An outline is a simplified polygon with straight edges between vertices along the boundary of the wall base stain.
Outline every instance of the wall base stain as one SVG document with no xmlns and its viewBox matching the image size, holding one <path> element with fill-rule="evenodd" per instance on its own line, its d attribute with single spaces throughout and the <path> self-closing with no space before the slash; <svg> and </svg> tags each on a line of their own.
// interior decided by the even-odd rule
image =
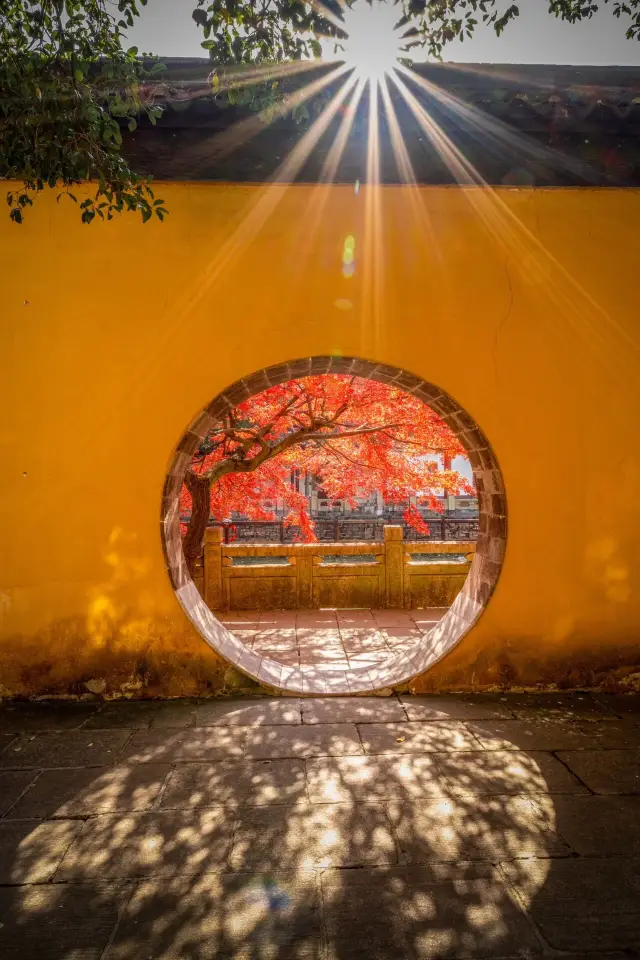
<svg viewBox="0 0 640 960">
<path fill-rule="evenodd" d="M 610 645 L 599 650 L 586 643 L 574 646 L 563 655 L 526 637 L 520 644 L 509 645 L 495 644 L 481 649 L 474 662 L 469 662 L 460 649 L 456 650 L 427 673 L 415 679 L 410 685 L 413 693 L 480 692 L 568 691 L 587 690 L 619 693 L 640 691 L 640 645 L 615 647 Z"/>
<path fill-rule="evenodd" d="M 96 696 L 107 699 L 116 697 L 137 698 L 208 696 L 225 687 L 224 676 L 227 664 L 188 626 L 182 631 L 167 630 L 152 637 L 148 634 L 136 644 L 135 637 L 128 643 L 115 631 L 96 642 L 83 630 L 84 618 L 70 618 L 30 637 L 15 635 L 7 637 L 1 645 L 0 682 L 5 696 L 20 697 L 42 696 L 47 697 L 69 695 L 76 697 Z"/>
<path fill-rule="evenodd" d="M 214 652 L 188 627 L 183 631 L 168 630 L 147 636 L 142 646 L 124 644 L 116 632 L 95 645 L 83 630 L 81 617 L 55 623 L 50 631 L 43 631 L 31 637 L 14 635 L 3 642 L 0 664 L 0 699 L 47 698 L 94 700 L 283 695 L 281 691 L 259 685 Z M 547 649 L 534 656 L 535 644 L 528 638 L 517 644 L 486 646 L 472 662 L 464 654 L 463 644 L 429 671 L 394 692 L 425 693 L 551 691 L 591 690 L 602 692 L 640 692 L 640 645 L 595 651 L 586 645 L 569 650 L 565 657 L 555 656 Z M 392 694 L 391 689 L 375 691 L 377 696 Z"/>
</svg>

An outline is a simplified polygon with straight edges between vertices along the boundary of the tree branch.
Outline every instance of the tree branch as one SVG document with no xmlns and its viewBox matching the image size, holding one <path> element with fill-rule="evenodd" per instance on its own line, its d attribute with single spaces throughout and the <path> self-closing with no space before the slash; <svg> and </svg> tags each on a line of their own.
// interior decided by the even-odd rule
<svg viewBox="0 0 640 960">
<path fill-rule="evenodd" d="M 333 441 L 356 436 L 365 435 L 373 433 L 382 432 L 386 429 L 393 429 L 401 424 L 390 424 L 385 426 L 379 426 L 342 431 L 343 432 L 328 434 L 310 434 L 306 439 L 315 440 L 329 440 Z"/>
</svg>

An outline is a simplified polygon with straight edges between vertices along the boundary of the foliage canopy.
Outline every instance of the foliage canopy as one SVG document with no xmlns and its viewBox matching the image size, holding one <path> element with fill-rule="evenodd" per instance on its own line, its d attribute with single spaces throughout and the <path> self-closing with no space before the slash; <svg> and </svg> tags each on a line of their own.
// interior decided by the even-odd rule
<svg viewBox="0 0 640 960">
<path fill-rule="evenodd" d="M 285 522 L 299 528 L 302 539 L 315 540 L 314 525 L 309 515 L 307 498 L 291 485 L 291 469 L 306 471 L 316 478 L 330 499 L 343 499 L 355 506 L 356 498 L 380 491 L 387 502 L 408 504 L 415 496 L 432 510 L 440 509 L 435 495 L 443 489 L 451 493 L 473 492 L 473 487 L 454 470 L 439 470 L 433 454 L 442 453 L 447 459 L 464 454 L 464 448 L 444 421 L 421 400 L 396 387 L 352 376 L 328 374 L 294 380 L 269 388 L 230 409 L 202 443 L 187 474 L 181 501 L 182 512 L 192 514 L 184 543 L 187 559 L 198 557 L 208 519 L 226 520 L 236 511 L 253 520 L 274 518 L 264 501 L 282 501 L 289 512 Z M 404 520 L 425 533 L 429 528 L 415 507 L 407 507 Z"/>
<path fill-rule="evenodd" d="M 72 187 L 88 182 L 95 183 L 95 193 L 80 203 L 82 222 L 89 223 L 97 216 L 106 220 L 123 211 L 138 211 L 144 221 L 166 213 L 162 200 L 155 198 L 149 182 L 132 171 L 121 153 L 123 122 L 133 131 L 141 113 L 155 123 L 162 110 L 142 98 L 141 81 L 165 68 L 159 62 L 147 69 L 136 47 L 126 47 L 126 32 L 139 14 L 138 0 L 13 0 L 4 0 L 0 19 L 0 178 L 21 182 L 21 188 L 8 191 L 7 198 L 11 219 L 20 224 L 25 208 L 32 205 L 35 195 L 48 185 L 77 203 Z"/>
<path fill-rule="evenodd" d="M 132 170 L 121 153 L 123 126 L 133 130 L 142 116 L 155 123 L 163 112 L 143 81 L 163 70 L 161 62 L 151 64 L 134 46 L 128 46 L 127 34 L 148 0 L 4 0 L 0 14 L 0 178 L 20 184 L 6 194 L 11 218 L 18 224 L 38 193 L 48 186 L 77 202 L 72 188 L 89 182 L 96 190 L 79 204 L 83 222 L 110 218 L 126 210 L 140 213 L 144 222 L 167 213 L 162 200 L 155 198 L 149 181 Z M 197 0 L 192 16 L 204 33 L 203 45 L 217 67 L 211 82 L 220 83 L 220 72 L 230 66 L 259 67 L 321 56 L 320 38 L 332 38 L 338 45 L 345 36 L 342 0 Z M 406 54 L 421 46 L 430 57 L 440 58 L 446 45 L 456 39 L 471 38 L 480 25 L 487 25 L 499 35 L 521 13 L 518 5 L 507 0 L 397 0 L 398 24 Z M 572 24 L 592 17 L 605 7 L 618 17 L 627 38 L 640 40 L 640 0 L 536 0 L 547 5 L 549 13 Z M 265 108 L 264 81 L 256 79 L 256 95 L 244 94 L 242 99 Z M 346 0 L 347 4 L 385 2 L 381 0 Z"/>
<path fill-rule="evenodd" d="M 320 54 L 318 37 L 334 38 L 338 44 L 345 35 L 339 24 L 343 17 L 342 4 L 336 0 L 308 3 L 303 0 L 241 0 L 199 0 L 192 17 L 204 28 L 205 38 L 203 45 L 217 62 L 226 63 L 291 60 Z M 388 0 L 393 5 L 398 7 L 398 27 L 406 38 L 406 51 L 423 46 L 430 57 L 440 58 L 446 45 L 456 39 L 471 38 L 479 25 L 489 25 L 499 36 L 520 14 L 520 7 L 509 0 Z M 640 39 L 640 0 L 540 0 L 526 0 L 546 4 L 550 15 L 571 23 L 591 18 L 607 5 L 622 22 L 628 39 Z M 386 0 L 345 0 L 349 8 L 359 2 L 372 4 Z"/>
</svg>

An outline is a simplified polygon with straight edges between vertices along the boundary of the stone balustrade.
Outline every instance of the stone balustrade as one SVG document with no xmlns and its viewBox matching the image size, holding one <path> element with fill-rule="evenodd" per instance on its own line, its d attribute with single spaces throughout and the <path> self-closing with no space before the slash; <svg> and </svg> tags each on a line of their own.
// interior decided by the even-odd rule
<svg viewBox="0 0 640 960">
<path fill-rule="evenodd" d="M 384 526 L 383 542 L 271 544 L 224 544 L 221 528 L 209 528 L 206 533 L 203 555 L 195 572 L 194 580 L 207 604 L 213 611 L 263 609 L 374 608 L 409 609 L 450 606 L 461 589 L 468 574 L 475 549 L 474 541 L 408 542 L 404 540 L 402 526 Z"/>
</svg>

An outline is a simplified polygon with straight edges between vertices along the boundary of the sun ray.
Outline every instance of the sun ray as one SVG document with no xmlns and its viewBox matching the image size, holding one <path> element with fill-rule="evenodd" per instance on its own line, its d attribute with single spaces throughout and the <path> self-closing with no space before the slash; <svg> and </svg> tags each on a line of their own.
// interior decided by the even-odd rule
<svg viewBox="0 0 640 960">
<path fill-rule="evenodd" d="M 524 262 L 527 266 L 525 281 L 537 284 L 541 296 L 552 300 L 555 316 L 563 317 L 566 323 L 587 343 L 588 347 L 604 357 L 605 341 L 602 331 L 603 324 L 612 330 L 630 346 L 637 350 L 640 345 L 597 302 L 585 288 L 573 277 L 499 196 L 417 99 L 401 78 L 400 73 L 413 78 L 412 72 L 399 65 L 393 76 L 393 80 L 424 132 L 459 185 L 470 187 L 465 194 L 491 238 L 500 248 L 503 254 L 521 270 Z"/>
<path fill-rule="evenodd" d="M 353 93 L 340 123 L 336 136 L 324 161 L 318 182 L 314 188 L 308 205 L 300 235 L 298 254 L 303 263 L 309 257 L 314 239 L 321 224 L 323 212 L 352 128 L 357 110 L 362 98 L 367 81 L 352 74 L 349 83 Z"/>
<path fill-rule="evenodd" d="M 367 142 L 366 185 L 364 192 L 364 228 L 361 339 L 363 350 L 376 352 L 382 348 L 382 342 L 384 326 L 384 271 L 383 216 L 380 174 L 379 82 L 369 82 L 369 105 Z"/>
<path fill-rule="evenodd" d="M 359 79 L 352 74 L 348 82 L 349 91 L 354 90 L 340 124 L 334 140 L 323 164 L 318 183 L 314 187 L 298 232 L 296 244 L 296 260 L 306 264 L 311 256 L 314 243 L 321 225 L 326 204 L 332 190 L 332 185 L 350 133 L 352 128 L 356 112 L 366 86 L 366 80 Z M 301 278 L 302 274 L 295 275 Z"/>
<path fill-rule="evenodd" d="M 217 240 L 213 241 L 210 251 L 210 263 L 198 274 L 178 302 L 170 305 L 170 319 L 158 333 L 148 351 L 145 366 L 136 383 L 136 389 L 143 390 L 147 382 L 151 380 L 158 365 L 165 362 L 168 346 L 174 340 L 176 331 L 180 330 L 180 335 L 188 339 L 190 333 L 191 317 L 203 299 L 209 296 L 211 287 L 235 267 L 259 232 L 273 214 L 315 146 L 335 117 L 356 82 L 355 77 L 350 79 L 337 91 L 324 111 L 311 125 L 291 152 L 280 165 L 269 182 L 251 193 L 250 200 L 239 224 L 223 244 L 219 245 Z M 339 67 L 338 74 L 346 74 L 347 68 Z M 123 397 L 123 404 L 130 398 Z"/>
<path fill-rule="evenodd" d="M 320 179 L 324 183 L 331 183 L 335 179 L 336 173 L 354 123 L 356 113 L 366 86 L 366 81 L 354 75 L 353 80 L 355 90 L 343 117 L 335 139 L 323 165 Z"/>
<path fill-rule="evenodd" d="M 391 145 L 400 178 L 407 188 L 402 194 L 408 198 L 412 216 L 419 235 L 424 235 L 428 240 L 433 255 L 440 264 L 442 260 L 440 247 L 435 241 L 433 226 L 418 186 L 415 174 L 390 94 L 387 77 L 384 77 L 380 84 L 380 90 L 390 136 Z"/>
<path fill-rule="evenodd" d="M 535 70 L 529 70 L 527 64 L 511 67 L 507 65 L 442 62 L 438 64 L 438 68 L 459 76 L 467 73 L 471 82 L 478 80 L 490 83 L 492 87 L 499 87 L 504 84 L 514 85 L 514 94 L 524 86 L 533 89 L 537 89 L 542 93 L 553 94 L 557 92 L 559 80 L 557 71 L 565 71 L 567 67 L 550 65 L 545 73 L 541 74 Z M 593 90 L 590 85 L 573 82 L 561 85 L 568 91 L 580 94 L 588 94 Z M 605 96 L 609 94 L 613 95 L 619 92 L 619 87 L 598 84 L 598 88 Z M 579 72 L 575 71 L 572 75 L 576 76 Z"/>
<path fill-rule="evenodd" d="M 322 16 L 329 21 L 340 30 L 345 30 L 345 21 L 339 17 L 321 0 L 311 0 L 310 5 Z M 349 9 L 344 1 L 345 0 L 339 0 L 339 4 L 343 12 L 345 12 Z"/>
<path fill-rule="evenodd" d="M 263 112 L 243 119 L 235 124 L 227 130 L 215 136 L 212 141 L 208 141 L 209 158 L 218 160 L 230 155 L 233 151 L 259 134 L 268 126 L 277 120 L 283 118 L 297 106 L 301 105 L 324 90 L 328 86 L 348 73 L 349 68 L 343 65 L 337 67 L 324 76 L 308 83 L 300 89 L 288 94 L 267 113 Z"/>
<path fill-rule="evenodd" d="M 192 291 L 178 313 L 184 322 L 214 283 L 220 277 L 236 263 L 276 209 L 286 190 L 294 180 L 314 148 L 333 120 L 355 84 L 357 79 L 351 77 L 336 93 L 327 107 L 311 125 L 278 168 L 268 184 L 263 187 L 251 203 L 251 207 L 231 236 L 216 253 L 210 265 L 206 268 L 193 285 Z"/>
<path fill-rule="evenodd" d="M 257 66 L 245 64 L 225 66 L 223 75 L 219 78 L 219 84 L 214 88 L 215 92 L 233 88 L 241 88 L 252 84 L 296 76 L 300 74 L 318 69 L 324 65 L 321 61 L 313 60 L 268 64 Z"/>
<path fill-rule="evenodd" d="M 450 112 L 460 123 L 465 133 L 475 140 L 485 153 L 491 145 L 495 148 L 496 154 L 504 156 L 505 150 L 519 154 L 534 162 L 558 166 L 560 160 L 564 169 L 583 180 L 588 179 L 585 175 L 584 165 L 541 144 L 500 120 L 462 100 L 439 85 L 428 80 L 417 72 L 405 70 L 406 74 L 415 85 L 419 87 Z"/>
<path fill-rule="evenodd" d="M 296 77 L 304 73 L 327 68 L 328 64 L 321 60 L 302 61 L 268 64 L 257 66 L 249 64 L 236 64 L 224 65 L 224 73 L 219 75 L 214 71 L 205 79 L 191 80 L 187 79 L 178 81 L 178 92 L 172 95 L 178 100 L 196 100 L 211 97 L 232 90 L 239 90 L 253 85 L 271 81 L 286 80 Z M 166 82 L 160 81 L 151 85 L 148 92 L 152 100 L 167 94 Z"/>
</svg>

